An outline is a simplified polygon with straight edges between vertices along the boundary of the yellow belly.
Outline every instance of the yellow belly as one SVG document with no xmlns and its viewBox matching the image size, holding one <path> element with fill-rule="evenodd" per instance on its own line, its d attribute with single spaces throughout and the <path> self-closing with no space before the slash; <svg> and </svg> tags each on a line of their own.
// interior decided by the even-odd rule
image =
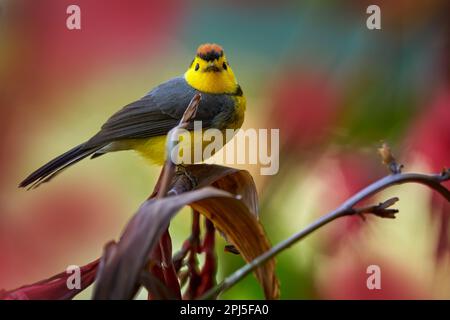
<svg viewBox="0 0 450 320">
<path fill-rule="evenodd" d="M 145 139 L 133 140 L 131 143 L 131 148 L 129 149 L 134 149 L 136 151 L 147 160 L 152 164 L 157 165 L 163 165 L 165 161 L 166 157 L 166 136 L 158 136 Z"/>
<path fill-rule="evenodd" d="M 163 165 L 167 157 L 166 142 L 167 136 L 158 136 L 147 139 L 132 140 L 128 142 L 129 149 L 134 149 L 151 164 L 156 165 Z M 179 163 L 190 164 L 201 162 L 208 159 L 203 157 L 206 146 L 210 143 L 210 141 L 196 140 L 194 132 L 190 132 L 190 140 L 181 140 L 178 145 L 179 146 L 178 150 L 188 150 L 189 154 L 184 157 L 182 152 L 177 155 L 173 160 Z M 221 145 L 225 145 L 227 141 L 225 140 L 226 136 L 225 131 L 222 131 L 224 139 Z M 196 156 L 195 152 L 197 152 L 200 151 Z M 211 156 L 215 154 L 212 152 Z"/>
<path fill-rule="evenodd" d="M 145 139 L 138 139 L 128 140 L 127 143 L 129 149 L 133 149 L 137 152 L 152 164 L 163 165 L 166 159 L 166 136 L 157 136 Z M 236 104 L 235 109 L 235 117 L 228 123 L 223 126 L 229 129 L 238 129 L 241 127 L 244 120 L 244 116 L 246 107 L 246 100 L 244 96 L 235 97 Z M 192 142 L 195 141 L 192 132 L 191 134 L 191 154 L 194 155 L 194 145 Z M 203 151 L 206 146 L 210 142 L 202 142 L 201 150 Z M 228 141 L 224 141 L 225 144 Z"/>
</svg>

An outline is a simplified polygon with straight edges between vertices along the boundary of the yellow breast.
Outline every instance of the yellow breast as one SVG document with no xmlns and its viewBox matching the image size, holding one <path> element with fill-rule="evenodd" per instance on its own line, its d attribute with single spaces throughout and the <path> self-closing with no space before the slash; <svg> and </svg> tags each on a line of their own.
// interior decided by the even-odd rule
<svg viewBox="0 0 450 320">
<path fill-rule="evenodd" d="M 142 156 L 152 164 L 163 165 L 166 159 L 166 136 L 158 136 L 145 139 L 137 139 L 129 140 L 129 148 L 137 151 Z M 242 125 L 244 120 L 246 105 L 246 100 L 244 96 L 235 96 L 234 99 L 236 101 L 235 106 L 235 116 L 231 118 L 229 123 L 224 125 L 225 128 L 230 129 L 239 129 Z M 191 154 L 194 155 L 194 142 L 195 140 L 192 135 L 191 140 Z M 208 145 L 208 141 L 204 142 L 201 142 L 201 147 L 202 151 Z M 225 145 L 228 141 L 224 141 Z"/>
<path fill-rule="evenodd" d="M 235 106 L 235 115 L 236 115 L 235 119 L 236 119 L 234 123 L 230 123 L 230 126 L 227 126 L 227 128 L 235 129 L 239 129 L 242 125 L 245 117 L 246 103 L 246 99 L 244 95 L 240 96 L 235 96 L 234 99 L 236 101 Z"/>
<path fill-rule="evenodd" d="M 151 163 L 149 164 L 163 165 L 165 161 L 166 157 L 166 136 L 158 136 L 145 139 L 137 139 L 130 141 L 130 149 L 133 149 L 139 153 L 143 157 Z"/>
<path fill-rule="evenodd" d="M 194 88 L 202 92 L 215 94 L 228 93 L 232 93 L 236 87 L 236 83 L 234 77 L 230 77 L 227 73 L 218 72 L 202 73 L 200 77 L 194 70 L 189 70 L 185 73 L 184 77 L 187 83 Z"/>
</svg>

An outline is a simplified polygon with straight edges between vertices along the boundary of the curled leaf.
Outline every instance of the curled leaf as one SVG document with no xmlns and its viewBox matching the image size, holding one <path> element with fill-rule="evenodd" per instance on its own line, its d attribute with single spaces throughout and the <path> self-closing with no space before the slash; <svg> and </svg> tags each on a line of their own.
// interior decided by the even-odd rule
<svg viewBox="0 0 450 320">
<path fill-rule="evenodd" d="M 246 205 L 253 214 L 258 216 L 258 200 L 257 191 L 252 177 L 247 171 L 223 166 L 215 165 L 200 164 L 196 165 L 184 166 L 182 172 L 178 172 L 172 184 L 172 188 L 171 190 L 173 194 L 179 194 L 186 191 L 211 185 L 238 196 Z"/>
<path fill-rule="evenodd" d="M 135 294 L 142 268 L 146 265 L 149 255 L 158 243 L 163 233 L 167 228 L 171 219 L 185 205 L 192 205 L 213 222 L 215 226 L 224 232 L 230 240 L 241 252 L 247 261 L 267 250 L 270 246 L 262 227 L 254 216 L 242 201 L 237 199 L 234 195 L 219 189 L 210 187 L 205 187 L 200 189 L 182 193 L 183 194 L 157 199 L 151 199 L 146 201 L 128 224 L 120 240 L 116 246 L 114 256 L 109 259 L 102 268 L 94 294 L 94 299 L 131 299 Z M 276 280 L 274 262 L 271 261 L 257 270 L 257 278 L 261 283 L 268 298 L 276 298 L 278 294 L 278 284 Z"/>
<path fill-rule="evenodd" d="M 0 290 L 0 299 L 5 300 L 69 300 L 89 286 L 94 281 L 99 261 L 98 259 L 80 268 L 80 288 L 68 288 L 67 281 L 72 274 L 72 273 L 64 271 L 47 279 L 40 281 L 30 285 L 26 285 L 10 291 Z"/>
<path fill-rule="evenodd" d="M 216 228 L 239 250 L 246 261 L 250 261 L 270 248 L 270 244 L 261 225 L 258 221 L 258 202 L 256 189 L 252 178 L 248 172 L 222 166 L 201 164 L 179 167 L 176 175 L 172 178 L 167 197 L 151 198 L 144 203 L 126 227 L 119 242 L 112 248 L 105 250 L 105 256 L 102 260 L 102 267 L 99 273 L 94 298 L 99 299 L 131 299 L 135 294 L 142 278 L 142 269 L 148 263 L 152 253 L 169 225 L 170 221 L 181 208 L 188 205 L 197 210 L 213 223 Z M 267 298 L 277 298 L 279 294 L 278 280 L 275 275 L 275 263 L 273 259 L 255 271 L 257 278 L 263 287 Z M 152 277 L 144 277 L 146 287 L 151 288 L 160 287 L 161 283 L 152 283 Z M 156 296 L 152 293 L 154 298 L 165 298 Z M 175 262 L 180 264 L 176 257 Z M 163 296 L 168 296 L 166 291 Z"/>
<path fill-rule="evenodd" d="M 215 227 L 225 234 L 227 238 L 238 250 L 246 261 L 249 262 L 263 253 L 269 250 L 271 246 L 265 234 L 263 227 L 256 219 L 243 202 L 235 197 L 216 197 L 212 196 L 192 203 L 191 206 L 205 216 L 214 223 Z M 279 284 L 275 274 L 275 262 L 273 259 L 256 269 L 256 275 L 258 280 L 262 286 L 267 299 L 277 299 L 279 296 Z"/>
</svg>

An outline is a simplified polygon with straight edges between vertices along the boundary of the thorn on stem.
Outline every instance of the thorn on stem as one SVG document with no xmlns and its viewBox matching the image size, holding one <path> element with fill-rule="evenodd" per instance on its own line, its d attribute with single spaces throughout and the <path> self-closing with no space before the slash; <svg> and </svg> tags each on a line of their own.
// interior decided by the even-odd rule
<svg viewBox="0 0 450 320">
<path fill-rule="evenodd" d="M 358 215 L 364 219 L 364 214 L 372 214 L 382 218 L 387 218 L 394 219 L 396 218 L 395 214 L 399 212 L 397 209 L 389 209 L 389 206 L 390 207 L 396 203 L 399 199 L 398 197 L 394 197 L 387 200 L 376 205 L 355 209 L 353 209 L 353 213 Z"/>
</svg>

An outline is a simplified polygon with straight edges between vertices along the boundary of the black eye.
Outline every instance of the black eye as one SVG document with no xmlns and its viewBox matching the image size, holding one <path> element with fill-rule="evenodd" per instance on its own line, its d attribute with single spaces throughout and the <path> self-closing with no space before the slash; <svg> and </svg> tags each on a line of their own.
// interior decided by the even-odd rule
<svg viewBox="0 0 450 320">
<path fill-rule="evenodd" d="M 227 70 L 227 65 L 225 61 L 223 64 L 223 69 L 226 70 Z"/>
<path fill-rule="evenodd" d="M 197 63 L 195 67 L 195 71 L 198 71 L 199 69 L 199 64 Z"/>
</svg>

